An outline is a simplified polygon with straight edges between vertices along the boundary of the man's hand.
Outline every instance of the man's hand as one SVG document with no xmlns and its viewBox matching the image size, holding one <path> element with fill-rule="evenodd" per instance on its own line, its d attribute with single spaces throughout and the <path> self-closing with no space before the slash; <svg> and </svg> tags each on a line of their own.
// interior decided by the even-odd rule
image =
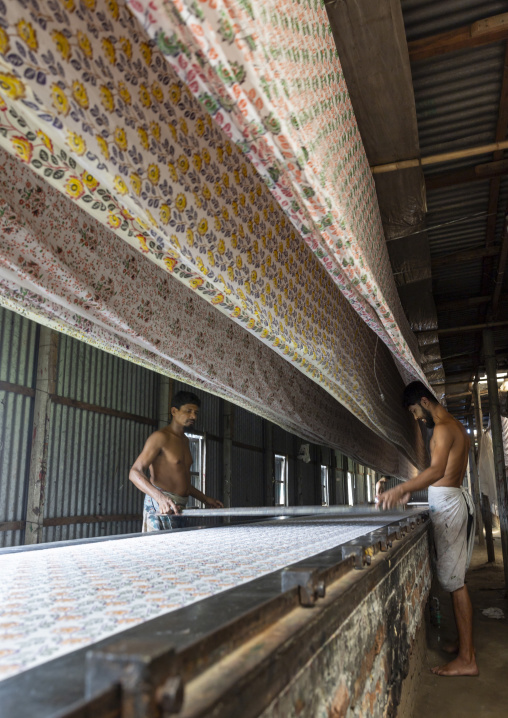
<svg viewBox="0 0 508 718">
<path fill-rule="evenodd" d="M 158 504 L 160 514 L 181 514 L 181 508 L 174 503 L 169 497 L 161 493 L 160 497 L 156 499 Z"/>
<path fill-rule="evenodd" d="M 381 494 L 376 497 L 378 508 L 385 510 L 393 508 L 407 503 L 411 497 L 411 493 L 404 490 L 404 485 L 402 484 Z"/>
<path fill-rule="evenodd" d="M 205 496 L 205 507 L 208 508 L 224 508 L 223 503 L 218 500 L 211 497 Z"/>
</svg>

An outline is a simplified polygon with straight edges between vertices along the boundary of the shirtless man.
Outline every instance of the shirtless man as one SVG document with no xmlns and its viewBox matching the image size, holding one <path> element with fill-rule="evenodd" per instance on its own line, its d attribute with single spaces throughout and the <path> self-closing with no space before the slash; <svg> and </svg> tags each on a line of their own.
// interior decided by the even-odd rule
<svg viewBox="0 0 508 718">
<path fill-rule="evenodd" d="M 210 508 L 223 508 L 223 503 L 204 494 L 192 486 L 190 472 L 192 460 L 188 439 L 184 433 L 193 429 L 199 412 L 201 400 L 193 393 L 182 391 L 173 396 L 171 408 L 172 420 L 167 427 L 153 433 L 147 440 L 143 449 L 130 470 L 129 477 L 136 487 L 146 494 L 144 505 L 143 522 L 143 532 L 168 529 L 172 528 L 168 514 L 179 514 L 187 504 L 189 496 L 193 496 Z M 148 469 L 150 473 L 150 480 L 145 476 Z"/>
<path fill-rule="evenodd" d="M 477 676 L 478 672 L 472 636 L 472 607 L 467 588 L 464 583 L 465 573 L 470 560 L 474 538 L 474 507 L 470 495 L 461 487 L 468 460 L 470 442 L 465 428 L 442 407 L 423 383 L 416 381 L 405 387 L 403 405 L 410 410 L 416 420 L 423 420 L 429 428 L 434 428 L 430 444 L 431 456 L 430 466 L 416 477 L 401 484 L 379 496 L 379 507 L 385 510 L 408 502 L 412 491 L 428 488 L 430 517 L 433 525 L 437 557 L 437 574 L 442 587 L 451 593 L 458 634 L 458 656 L 448 664 L 432 668 L 433 673 L 444 676 Z"/>
</svg>

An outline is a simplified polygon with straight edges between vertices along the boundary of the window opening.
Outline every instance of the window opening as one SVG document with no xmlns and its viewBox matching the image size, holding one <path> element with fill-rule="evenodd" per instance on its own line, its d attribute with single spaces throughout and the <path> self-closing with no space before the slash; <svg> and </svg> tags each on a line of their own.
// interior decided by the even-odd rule
<svg viewBox="0 0 508 718">
<path fill-rule="evenodd" d="M 206 495 L 205 486 L 204 449 L 204 436 L 196 434 L 187 434 L 192 458 L 191 473 L 191 485 Z M 188 507 L 203 507 L 202 503 L 193 497 L 189 497 Z"/>
<path fill-rule="evenodd" d="M 372 478 L 371 474 L 369 470 L 366 471 L 367 493 L 367 500 L 369 504 L 373 501 L 372 490 Z"/>
<path fill-rule="evenodd" d="M 275 506 L 287 506 L 287 472 L 288 464 L 286 456 L 275 454 L 275 466 L 274 489 Z"/>
<path fill-rule="evenodd" d="M 321 464 L 321 488 L 322 506 L 329 506 L 329 470 L 327 466 Z"/>
<path fill-rule="evenodd" d="M 355 505 L 354 504 L 354 495 L 353 480 L 353 476 L 351 472 L 347 472 L 348 494 L 348 504 L 351 506 Z"/>
</svg>

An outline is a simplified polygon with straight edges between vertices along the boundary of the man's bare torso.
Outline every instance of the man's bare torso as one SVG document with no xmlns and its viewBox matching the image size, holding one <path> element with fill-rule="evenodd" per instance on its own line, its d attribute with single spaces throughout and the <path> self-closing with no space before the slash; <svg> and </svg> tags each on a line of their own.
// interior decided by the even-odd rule
<svg viewBox="0 0 508 718">
<path fill-rule="evenodd" d="M 185 435 L 179 436 L 172 432 L 168 426 L 158 432 L 164 436 L 164 443 L 158 455 L 150 466 L 151 483 L 159 488 L 184 497 L 189 495 L 191 483 L 190 471 L 192 460 L 188 439 Z"/>
<path fill-rule="evenodd" d="M 436 486 L 461 487 L 467 467 L 470 443 L 468 435 L 463 425 L 451 416 L 435 425 L 437 430 L 446 432 L 452 441 L 444 476 L 432 485 Z M 430 450 L 432 454 L 435 443 L 435 437 L 433 436 L 430 443 Z"/>
</svg>

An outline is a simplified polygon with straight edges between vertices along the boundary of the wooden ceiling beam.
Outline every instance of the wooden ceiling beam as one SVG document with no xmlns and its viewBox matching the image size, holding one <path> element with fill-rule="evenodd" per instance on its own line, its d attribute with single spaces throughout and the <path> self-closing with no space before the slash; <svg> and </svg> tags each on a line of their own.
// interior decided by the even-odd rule
<svg viewBox="0 0 508 718">
<path fill-rule="evenodd" d="M 444 266 L 452 264 L 468 262 L 498 255 L 500 251 L 500 246 L 492 246 L 490 247 L 481 247 L 477 249 L 467 250 L 456 252 L 435 257 L 432 258 L 431 262 L 432 270 Z"/>
<path fill-rule="evenodd" d="M 460 299 L 440 302 L 436 300 L 436 307 L 437 311 L 452 311 L 460 309 L 474 308 L 480 305 L 488 303 L 491 299 L 490 294 L 477 297 L 472 297 L 464 299 Z"/>
<path fill-rule="evenodd" d="M 490 322 L 486 322 L 478 324 L 460 326 L 438 329 L 436 332 L 438 336 L 442 336 L 480 331 L 487 328 L 498 328 L 504 326 L 508 326 L 508 320 L 502 320 L 504 321 Z"/>
<path fill-rule="evenodd" d="M 508 13 L 505 13 L 479 20 L 469 25 L 463 26 L 454 30 L 409 42 L 408 46 L 410 62 L 416 62 L 463 49 L 477 47 L 508 39 Z"/>
<path fill-rule="evenodd" d="M 470 182 L 481 181 L 508 174 L 508 160 L 500 160 L 492 162 L 479 164 L 473 167 L 461 170 L 434 175 L 425 178 L 426 189 L 428 191 Z"/>
<path fill-rule="evenodd" d="M 478 146 L 429 155 L 424 157 L 396 161 L 378 165 L 371 165 L 371 171 L 374 175 L 422 166 L 426 166 L 468 158 L 484 154 L 494 153 L 494 159 L 498 160 L 502 158 L 502 152 L 508 148 L 508 140 L 502 140 Z"/>
</svg>

